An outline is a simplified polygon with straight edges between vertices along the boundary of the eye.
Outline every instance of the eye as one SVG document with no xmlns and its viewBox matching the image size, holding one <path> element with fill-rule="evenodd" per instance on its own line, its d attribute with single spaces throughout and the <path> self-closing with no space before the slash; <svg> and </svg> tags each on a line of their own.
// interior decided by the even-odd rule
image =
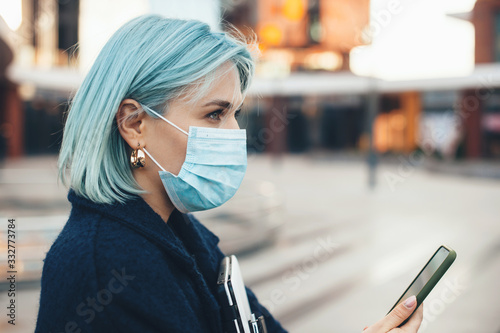
<svg viewBox="0 0 500 333">
<path fill-rule="evenodd" d="M 239 116 L 240 116 L 241 110 L 242 109 L 239 109 L 235 111 L 234 116 L 237 120 Z"/>
<path fill-rule="evenodd" d="M 210 120 L 217 121 L 221 120 L 221 118 L 220 117 L 223 111 L 224 110 L 220 109 L 215 111 L 214 111 L 208 114 L 207 116 Z"/>
</svg>

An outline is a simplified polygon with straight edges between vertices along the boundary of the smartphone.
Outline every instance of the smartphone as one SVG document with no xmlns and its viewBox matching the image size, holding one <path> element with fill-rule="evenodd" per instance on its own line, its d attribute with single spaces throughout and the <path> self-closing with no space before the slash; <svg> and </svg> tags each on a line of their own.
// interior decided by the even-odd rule
<svg viewBox="0 0 500 333">
<path fill-rule="evenodd" d="M 217 292 L 221 307 L 223 333 L 267 333 L 267 329 L 265 325 L 265 320 L 263 316 L 256 317 L 251 311 L 242 275 L 237 258 L 233 255 L 224 257 L 220 265 L 217 283 L 218 287 Z"/>
<path fill-rule="evenodd" d="M 442 245 L 437 250 L 422 269 L 403 294 L 394 305 L 389 312 L 390 312 L 398 305 L 414 294 L 417 300 L 417 309 L 448 269 L 454 261 L 456 257 L 456 252 L 452 249 L 446 246 Z M 405 324 L 411 316 L 410 315 L 399 327 Z"/>
</svg>

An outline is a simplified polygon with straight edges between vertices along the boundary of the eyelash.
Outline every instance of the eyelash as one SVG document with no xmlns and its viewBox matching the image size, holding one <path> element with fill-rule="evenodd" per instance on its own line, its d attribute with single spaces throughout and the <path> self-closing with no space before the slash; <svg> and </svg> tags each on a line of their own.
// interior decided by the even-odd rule
<svg viewBox="0 0 500 333">
<path fill-rule="evenodd" d="M 226 110 L 222 109 L 219 109 L 208 114 L 207 117 L 209 120 L 216 121 L 220 121 L 220 115 Z M 239 117 L 241 110 L 242 109 L 239 109 L 235 111 L 234 116 L 237 119 Z M 218 118 L 213 118 L 213 116 L 217 117 Z"/>
</svg>

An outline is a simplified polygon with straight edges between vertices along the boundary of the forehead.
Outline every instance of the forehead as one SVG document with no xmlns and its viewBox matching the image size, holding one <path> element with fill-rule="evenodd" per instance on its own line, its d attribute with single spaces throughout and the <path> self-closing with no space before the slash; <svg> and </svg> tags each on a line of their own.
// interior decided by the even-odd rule
<svg viewBox="0 0 500 333">
<path fill-rule="evenodd" d="M 237 108 L 243 101 L 243 97 L 241 93 L 241 86 L 238 72 L 236 67 L 232 64 L 227 63 L 222 65 L 212 74 L 212 78 L 209 78 L 210 84 L 204 96 L 200 98 L 197 104 L 201 104 L 203 105 L 214 100 L 218 100 L 227 101 Z"/>
</svg>

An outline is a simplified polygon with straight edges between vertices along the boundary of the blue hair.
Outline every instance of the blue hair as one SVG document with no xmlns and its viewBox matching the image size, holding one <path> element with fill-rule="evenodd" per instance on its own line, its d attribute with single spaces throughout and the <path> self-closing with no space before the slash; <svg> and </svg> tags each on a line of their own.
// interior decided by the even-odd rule
<svg viewBox="0 0 500 333">
<path fill-rule="evenodd" d="M 214 77 L 213 73 L 223 64 L 230 61 L 238 70 L 242 95 L 246 93 L 254 73 L 254 61 L 245 39 L 222 32 L 213 32 L 207 24 L 193 20 L 168 19 L 157 15 L 143 15 L 128 22 L 115 32 L 104 46 L 74 97 L 71 103 L 65 126 L 58 164 L 59 168 L 59 178 L 79 195 L 99 203 L 122 203 L 132 196 L 144 193 L 135 180 L 128 160 L 127 145 L 117 129 L 116 116 L 121 101 L 127 98 L 135 99 L 151 117 L 157 117 L 148 109 L 159 110 L 166 110 L 169 101 L 179 97 L 190 87 L 195 86 L 200 89 L 199 82 Z"/>
</svg>

